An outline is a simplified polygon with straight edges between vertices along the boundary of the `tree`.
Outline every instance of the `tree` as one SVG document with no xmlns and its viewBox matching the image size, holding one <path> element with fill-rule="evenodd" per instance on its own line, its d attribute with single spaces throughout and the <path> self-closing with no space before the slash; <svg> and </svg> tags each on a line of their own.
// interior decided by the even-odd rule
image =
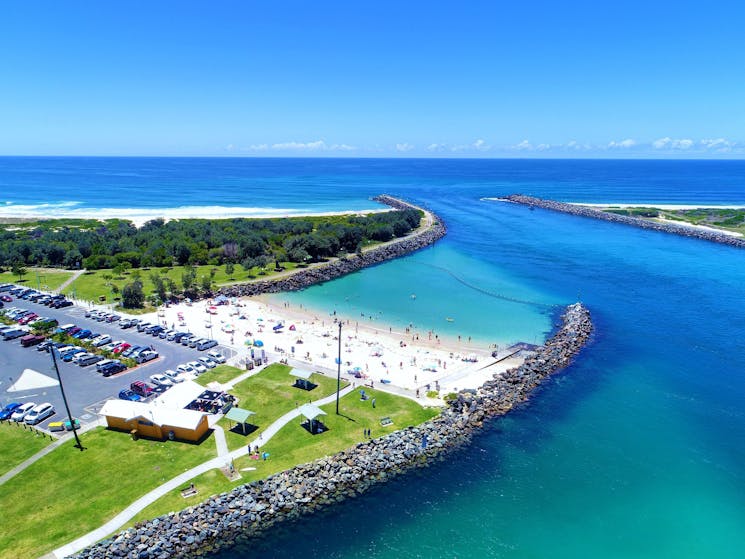
<svg viewBox="0 0 745 559">
<path fill-rule="evenodd" d="M 156 293 L 161 301 L 165 301 L 167 297 L 166 296 L 166 285 L 163 276 L 157 272 L 153 271 L 149 275 L 150 280 L 154 287 Z"/>
<path fill-rule="evenodd" d="M 144 295 L 142 283 L 138 281 L 135 281 L 125 286 L 122 291 L 122 306 L 125 308 L 142 308 L 144 303 Z"/>
<path fill-rule="evenodd" d="M 211 277 L 210 277 L 205 274 L 200 277 L 201 288 L 202 290 L 205 294 L 211 293 L 212 287 L 212 281 Z"/>
<path fill-rule="evenodd" d="M 229 261 L 225 264 L 225 272 L 228 277 L 228 278 L 233 279 L 232 276 L 235 270 L 235 266 L 233 262 Z"/>
<path fill-rule="evenodd" d="M 27 273 L 27 269 L 23 265 L 23 264 L 19 262 L 14 262 L 11 269 L 12 274 L 18 276 L 19 283 Z"/>
</svg>

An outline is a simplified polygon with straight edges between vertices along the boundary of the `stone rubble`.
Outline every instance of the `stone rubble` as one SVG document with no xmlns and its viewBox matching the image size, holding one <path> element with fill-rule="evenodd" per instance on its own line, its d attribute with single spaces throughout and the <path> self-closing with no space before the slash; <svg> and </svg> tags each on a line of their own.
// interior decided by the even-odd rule
<svg viewBox="0 0 745 559">
<path fill-rule="evenodd" d="M 118 557 L 130 559 L 160 559 L 200 557 L 247 540 L 272 526 L 363 493 L 372 486 L 413 468 L 423 466 L 468 443 L 474 431 L 482 426 L 485 420 L 503 415 L 517 405 L 527 400 L 530 394 L 544 379 L 567 366 L 590 337 L 593 327 L 589 312 L 580 302 L 566 308 L 560 329 L 520 365 L 487 382 L 478 389 L 461 391 L 437 417 L 420 425 L 404 429 L 315 461 L 236 488 L 230 492 L 211 497 L 203 503 L 138 525 L 82 551 L 73 557 L 81 559 L 98 559 Z M 334 436 L 332 431 L 323 436 Z"/>
<path fill-rule="evenodd" d="M 624 224 L 646 229 L 706 240 L 740 248 L 745 248 L 745 238 L 730 235 L 712 230 L 699 229 L 682 224 L 658 222 L 647 219 L 616 214 L 588 207 L 521 195 L 513 194 L 502 199 L 531 207 L 536 207 L 583 217 L 587 217 L 611 222 Z"/>
</svg>

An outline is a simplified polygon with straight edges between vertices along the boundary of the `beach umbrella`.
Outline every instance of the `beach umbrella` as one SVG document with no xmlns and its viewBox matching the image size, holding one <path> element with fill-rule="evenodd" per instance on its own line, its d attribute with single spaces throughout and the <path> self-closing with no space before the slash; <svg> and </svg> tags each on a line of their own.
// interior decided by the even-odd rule
<svg viewBox="0 0 745 559">
<path fill-rule="evenodd" d="M 263 347 L 264 344 L 263 343 L 261 340 L 254 340 L 253 345 L 257 347 Z"/>
</svg>

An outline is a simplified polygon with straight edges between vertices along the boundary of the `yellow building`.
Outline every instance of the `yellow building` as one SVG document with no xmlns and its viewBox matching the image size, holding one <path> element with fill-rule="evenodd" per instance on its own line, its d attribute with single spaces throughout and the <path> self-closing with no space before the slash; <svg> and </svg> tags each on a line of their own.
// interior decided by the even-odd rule
<svg viewBox="0 0 745 559">
<path fill-rule="evenodd" d="M 208 420 L 205 413 L 192 410 L 166 407 L 161 405 L 112 399 L 107 401 L 98 414 L 105 417 L 109 428 L 130 432 L 135 431 L 138 436 L 162 440 L 169 439 L 174 439 L 194 442 L 200 440 L 207 432 L 209 428 Z"/>
</svg>

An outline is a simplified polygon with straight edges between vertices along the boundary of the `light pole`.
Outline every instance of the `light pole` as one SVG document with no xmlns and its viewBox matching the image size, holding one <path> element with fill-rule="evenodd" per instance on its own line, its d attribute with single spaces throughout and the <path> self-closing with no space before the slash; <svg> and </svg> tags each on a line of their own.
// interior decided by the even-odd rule
<svg viewBox="0 0 745 559">
<path fill-rule="evenodd" d="M 340 385 L 341 356 L 342 332 L 342 322 L 339 318 L 338 350 L 337 365 L 337 380 L 336 403 L 336 414 L 339 415 L 339 407 Z"/>
<path fill-rule="evenodd" d="M 81 451 L 85 450 L 78 437 L 74 419 L 70 411 L 69 407 L 63 387 L 62 380 L 59 371 L 56 358 L 57 350 L 54 346 L 49 348 L 53 366 L 57 376 L 63 400 L 71 426 L 76 442 L 74 446 Z"/>
</svg>

